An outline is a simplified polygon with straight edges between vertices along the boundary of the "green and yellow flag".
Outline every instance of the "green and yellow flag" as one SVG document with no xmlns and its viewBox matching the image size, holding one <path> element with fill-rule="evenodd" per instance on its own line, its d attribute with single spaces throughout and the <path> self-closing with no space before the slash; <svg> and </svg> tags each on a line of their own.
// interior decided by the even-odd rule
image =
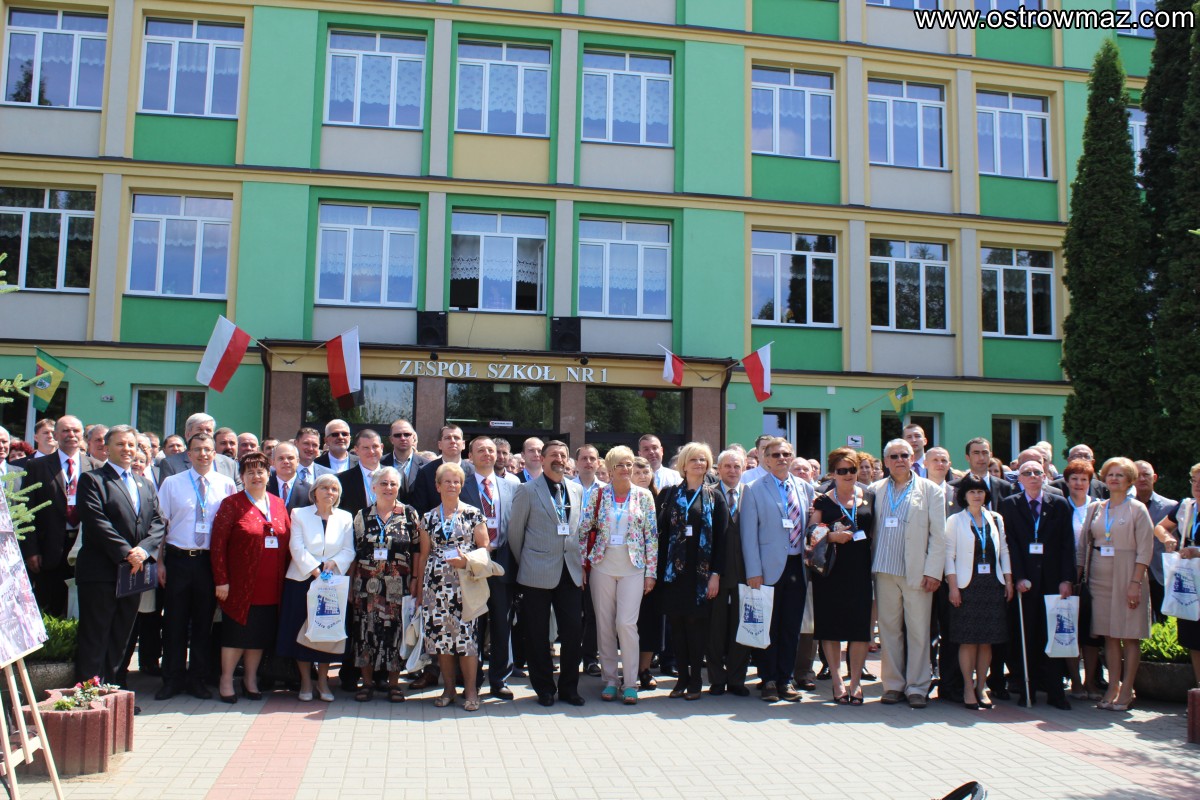
<svg viewBox="0 0 1200 800">
<path fill-rule="evenodd" d="M 40 411 L 46 411 L 68 368 L 66 364 L 50 356 L 39 349 L 35 349 L 36 355 L 36 380 L 33 393 L 33 402 L 36 409 Z"/>
<path fill-rule="evenodd" d="M 888 393 L 889 399 L 896 413 L 902 418 L 912 410 L 914 403 L 913 381 L 909 380 Z"/>
</svg>

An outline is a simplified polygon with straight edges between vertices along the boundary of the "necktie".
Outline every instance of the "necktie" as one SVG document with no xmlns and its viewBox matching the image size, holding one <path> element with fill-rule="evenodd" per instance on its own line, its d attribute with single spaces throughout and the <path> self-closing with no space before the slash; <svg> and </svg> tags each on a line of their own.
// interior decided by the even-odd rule
<svg viewBox="0 0 1200 800">
<path fill-rule="evenodd" d="M 789 543 L 794 548 L 804 535 L 802 520 L 801 510 L 797 494 L 793 482 L 789 480 L 786 484 L 787 494 L 787 510 L 788 518 L 792 521 L 793 525 L 789 538 Z"/>
<path fill-rule="evenodd" d="M 76 496 L 77 488 L 77 481 L 75 475 L 75 471 L 74 458 L 68 458 L 66 462 L 66 494 L 68 498 L 68 502 L 66 510 L 66 517 L 69 525 L 73 527 L 78 524 L 78 519 L 77 508 L 74 502 L 70 501 Z"/>
<path fill-rule="evenodd" d="M 371 484 L 372 482 L 374 471 L 372 470 L 364 470 L 365 478 L 364 482 L 368 504 L 369 505 L 374 505 L 376 501 L 376 496 Z"/>
<path fill-rule="evenodd" d="M 1029 503 L 1030 509 L 1032 514 L 1035 519 L 1038 517 L 1039 511 L 1039 502 L 1036 498 L 1030 500 Z"/>
<path fill-rule="evenodd" d="M 307 482 L 307 467 L 301 466 L 298 473 L 299 479 L 300 482 L 305 483 Z"/>
<path fill-rule="evenodd" d="M 737 511 L 737 494 L 735 489 L 727 489 L 728 501 L 731 518 Z"/>
<path fill-rule="evenodd" d="M 282 499 L 286 507 L 287 503 L 288 504 L 291 492 L 292 492 L 292 485 L 288 482 L 283 482 L 283 494 Z"/>
<path fill-rule="evenodd" d="M 128 492 L 136 514 L 140 516 L 140 495 L 132 474 L 130 471 L 123 471 L 122 479 Z"/>
<path fill-rule="evenodd" d="M 200 511 L 197 518 L 202 522 L 207 522 L 207 482 L 203 475 L 199 475 L 197 483 L 198 491 L 200 497 L 205 498 L 205 509 Z M 194 534 L 194 542 L 196 546 L 202 548 L 204 545 L 207 537 L 204 533 L 197 531 Z"/>
<path fill-rule="evenodd" d="M 495 510 L 490 480 L 489 476 L 483 479 L 483 493 L 481 497 L 481 502 L 482 510 L 488 522 L 488 529 L 489 541 L 493 543 L 496 541 L 498 534 L 498 528 L 490 526 L 495 517 Z"/>
</svg>

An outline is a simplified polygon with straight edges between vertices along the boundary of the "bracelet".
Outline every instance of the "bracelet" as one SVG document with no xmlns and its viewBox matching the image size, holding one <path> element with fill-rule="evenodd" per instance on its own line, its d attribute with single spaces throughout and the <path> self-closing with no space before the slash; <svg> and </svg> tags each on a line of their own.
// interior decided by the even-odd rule
<svg viewBox="0 0 1200 800">
<path fill-rule="evenodd" d="M 1144 581 L 1140 580 L 1133 580 L 1131 579 L 1130 583 L 1136 583 L 1134 584 L 1142 585 Z"/>
</svg>

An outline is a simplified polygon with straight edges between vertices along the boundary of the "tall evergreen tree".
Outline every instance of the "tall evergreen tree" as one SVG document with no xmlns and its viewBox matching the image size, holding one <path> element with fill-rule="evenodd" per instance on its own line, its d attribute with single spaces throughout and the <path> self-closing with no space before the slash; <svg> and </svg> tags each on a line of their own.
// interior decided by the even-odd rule
<svg viewBox="0 0 1200 800">
<path fill-rule="evenodd" d="M 1128 97 L 1119 52 L 1114 42 L 1106 39 L 1097 54 L 1091 74 L 1083 146 L 1072 191 L 1070 217 L 1064 242 L 1064 282 L 1070 293 L 1070 312 L 1064 320 L 1063 366 L 1073 384 L 1074 394 L 1067 399 L 1063 427 L 1069 441 L 1091 444 L 1099 457 L 1123 455 L 1148 456 L 1144 424 L 1155 415 L 1154 373 L 1146 263 L 1144 257 L 1148 230 L 1135 174 L 1134 156 L 1128 128 Z"/>
<path fill-rule="evenodd" d="M 1161 280 L 1156 291 L 1159 307 L 1156 323 L 1156 351 L 1160 376 L 1159 392 L 1164 414 L 1157 471 L 1166 478 L 1166 489 L 1180 496 L 1187 496 L 1187 468 L 1200 458 L 1200 373 L 1194 366 L 1200 353 L 1200 237 L 1189 232 L 1200 226 L 1200 69 L 1192 69 L 1188 78 L 1179 128 L 1179 142 L 1168 215 L 1160 236 L 1162 251 Z M 1200 57 L 1200 39 L 1194 31 L 1188 62 L 1195 65 Z"/>
</svg>

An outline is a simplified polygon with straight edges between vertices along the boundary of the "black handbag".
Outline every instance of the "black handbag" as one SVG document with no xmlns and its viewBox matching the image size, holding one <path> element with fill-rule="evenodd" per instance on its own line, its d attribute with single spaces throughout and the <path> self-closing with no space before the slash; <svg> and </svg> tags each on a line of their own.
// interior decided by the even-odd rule
<svg viewBox="0 0 1200 800">
<path fill-rule="evenodd" d="M 827 535 L 820 539 L 812 549 L 812 553 L 807 562 L 809 568 L 814 577 L 827 577 L 832 571 L 835 565 L 837 551 L 836 544 L 832 543 Z"/>
</svg>

